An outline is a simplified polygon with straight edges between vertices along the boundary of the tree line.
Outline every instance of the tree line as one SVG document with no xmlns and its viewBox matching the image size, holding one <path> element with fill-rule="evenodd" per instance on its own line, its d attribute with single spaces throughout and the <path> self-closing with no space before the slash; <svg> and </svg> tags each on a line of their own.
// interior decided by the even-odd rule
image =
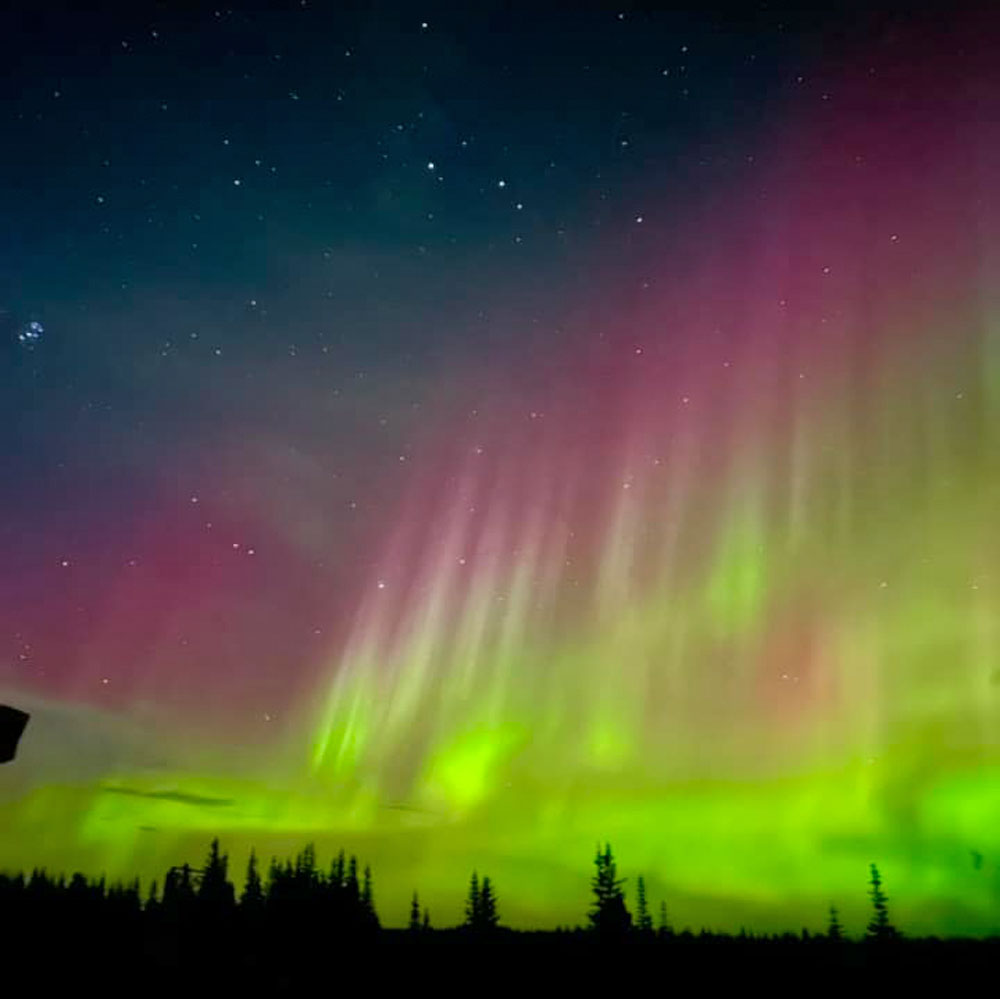
<svg viewBox="0 0 1000 999">
<path fill-rule="evenodd" d="M 0 874 L 0 918 L 79 923 L 98 921 L 133 929 L 144 924 L 162 935 L 184 938 L 209 925 L 216 936 L 236 934 L 248 941 L 259 935 L 294 936 L 299 941 L 334 930 L 342 937 L 369 938 L 383 929 L 376 909 L 371 868 L 341 850 L 326 869 L 319 865 L 312 843 L 284 863 L 273 857 L 264 876 L 255 850 L 251 852 L 239 894 L 229 876 L 229 858 L 215 838 L 201 867 L 183 864 L 166 871 L 161 892 L 155 879 L 143 896 L 138 880 L 107 884 L 105 878 L 88 880 L 82 873 L 55 877 L 37 868 L 29 876 Z M 665 900 L 660 902 L 658 923 L 655 928 L 643 876 L 637 877 L 634 916 L 627 903 L 624 878 L 619 878 L 611 845 L 597 848 L 591 882 L 592 904 L 587 914 L 587 932 L 607 940 L 668 938 L 677 935 L 669 922 Z M 496 887 L 492 879 L 474 870 L 469 880 L 463 921 L 457 929 L 466 935 L 484 939 L 507 931 L 501 924 Z M 890 918 L 887 897 L 878 867 L 872 862 L 868 881 L 872 912 L 865 934 L 866 940 L 884 942 L 902 937 Z M 406 931 L 415 938 L 432 931 L 430 913 L 413 891 Z M 834 943 L 846 939 L 837 908 L 831 904 L 825 936 Z"/>
</svg>

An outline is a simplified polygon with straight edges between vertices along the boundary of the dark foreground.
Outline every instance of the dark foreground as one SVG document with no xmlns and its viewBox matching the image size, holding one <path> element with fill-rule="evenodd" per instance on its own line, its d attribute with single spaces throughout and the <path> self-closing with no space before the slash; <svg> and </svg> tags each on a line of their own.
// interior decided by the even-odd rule
<svg viewBox="0 0 1000 999">
<path fill-rule="evenodd" d="M 373 995 L 448 992 L 618 996 L 630 992 L 694 994 L 781 988 L 799 995 L 825 994 L 829 989 L 929 993 L 931 988 L 952 995 L 985 988 L 993 995 L 1000 979 L 1000 937 L 981 940 L 905 937 L 892 924 L 878 869 L 871 864 L 872 917 L 865 940 L 844 940 L 835 909 L 830 909 L 829 933 L 765 936 L 672 932 L 663 909 L 660 929 L 653 930 L 640 878 L 636 923 L 628 911 L 609 845 L 597 853 L 589 930 L 515 931 L 499 925 L 491 880 L 472 875 L 463 928 L 434 929 L 414 894 L 408 930 L 383 929 L 376 912 L 371 871 L 340 851 L 327 870 L 319 868 L 311 845 L 283 865 L 273 858 L 265 880 L 252 853 L 241 895 L 228 878 L 228 859 L 214 840 L 203 868 L 173 867 L 167 872 L 161 892 L 154 881 L 142 899 L 138 881 L 110 885 L 77 873 L 68 879 L 43 872 L 0 876 L 0 999 L 10 996 L 140 996 Z"/>
<path fill-rule="evenodd" d="M 901 940 L 886 944 L 792 937 L 760 939 L 682 934 L 646 939 L 602 940 L 587 932 L 552 933 L 501 931 L 489 939 L 474 939 L 457 929 L 420 933 L 386 930 L 364 937 L 293 941 L 225 941 L 168 934 L 155 939 L 89 940 L 86 949 L 79 945 L 89 936 L 83 927 L 79 937 L 34 935 L 32 940 L 8 926 L 3 995 L 294 995 L 409 991 L 421 995 L 432 990 L 564 995 L 622 994 L 633 990 L 693 994 L 727 988 L 779 987 L 800 995 L 822 994 L 828 989 L 908 989 L 922 995 L 933 983 L 947 983 L 949 994 L 986 987 L 994 993 L 1000 970 L 1000 940 Z"/>
</svg>

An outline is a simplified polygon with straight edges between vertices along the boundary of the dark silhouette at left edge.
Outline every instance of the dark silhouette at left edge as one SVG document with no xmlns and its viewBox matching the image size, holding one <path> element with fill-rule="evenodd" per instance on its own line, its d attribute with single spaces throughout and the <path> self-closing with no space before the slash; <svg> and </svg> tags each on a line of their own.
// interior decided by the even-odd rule
<svg viewBox="0 0 1000 999">
<path fill-rule="evenodd" d="M 14 759 L 19 741 L 24 731 L 30 716 L 27 713 L 6 705 L 0 705 L 0 763 L 7 763 Z"/>
</svg>

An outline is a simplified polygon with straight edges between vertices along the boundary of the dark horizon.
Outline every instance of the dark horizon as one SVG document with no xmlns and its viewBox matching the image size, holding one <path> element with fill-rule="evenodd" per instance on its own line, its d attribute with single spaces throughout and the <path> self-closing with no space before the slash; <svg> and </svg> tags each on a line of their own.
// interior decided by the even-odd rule
<svg viewBox="0 0 1000 999">
<path fill-rule="evenodd" d="M 29 873 L 0 871 L 0 896 L 6 914 L 16 916 L 19 905 L 35 906 L 54 915 L 77 898 L 89 896 L 94 904 L 124 902 L 137 914 L 153 915 L 170 910 L 180 926 L 211 910 L 212 919 L 263 918 L 268 911 L 283 918 L 314 918 L 317 899 L 327 898 L 332 908 L 324 914 L 333 930 L 362 933 L 402 930 L 417 934 L 463 931 L 476 941 L 517 932 L 532 934 L 586 933 L 606 941 L 688 938 L 698 935 L 722 939 L 797 940 L 825 939 L 835 944 L 861 940 L 878 945 L 923 939 L 908 934 L 891 919 L 883 880 L 875 862 L 868 865 L 868 920 L 861 932 L 853 933 L 844 924 L 841 908 L 833 903 L 826 909 L 824 929 L 813 932 L 807 927 L 770 934 L 743 925 L 736 935 L 711 928 L 674 925 L 668 900 L 649 898 L 641 873 L 634 879 L 635 887 L 626 889 L 629 877 L 618 877 L 618 865 L 610 844 L 598 845 L 593 863 L 596 869 L 589 880 L 590 906 L 585 919 L 574 925 L 516 928 L 505 925 L 497 903 L 496 886 L 488 874 L 474 869 L 467 880 L 462 919 L 456 924 L 437 925 L 431 922 L 429 906 L 420 903 L 420 888 L 413 889 L 407 923 L 402 926 L 385 926 L 379 916 L 373 870 L 341 848 L 326 865 L 320 862 L 313 843 L 309 843 L 293 857 L 263 859 L 252 849 L 243 880 L 233 874 L 229 856 L 215 837 L 202 867 L 187 862 L 173 866 L 144 888 L 139 877 L 111 882 L 104 876 L 89 879 L 81 872 L 52 872 L 36 867 Z M 1000 932 L 984 939 L 1000 942 Z"/>
</svg>

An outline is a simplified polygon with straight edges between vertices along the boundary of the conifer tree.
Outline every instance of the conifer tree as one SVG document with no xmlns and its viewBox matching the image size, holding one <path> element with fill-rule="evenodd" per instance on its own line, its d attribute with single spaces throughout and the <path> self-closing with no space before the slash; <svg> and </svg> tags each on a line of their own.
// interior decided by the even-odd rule
<svg viewBox="0 0 1000 999">
<path fill-rule="evenodd" d="M 372 882 L 372 878 L 370 866 L 366 865 L 364 872 L 363 886 L 361 893 L 361 905 L 363 917 L 366 924 L 371 927 L 378 927 L 379 923 L 374 904 Z"/>
<path fill-rule="evenodd" d="M 196 897 L 191 875 L 191 866 L 186 863 L 180 867 L 174 867 L 169 870 L 165 879 L 162 905 L 164 910 L 174 916 L 178 916 L 185 912 L 189 911 L 190 906 Z M 103 884 L 101 884 L 101 892 L 103 896 Z"/>
<path fill-rule="evenodd" d="M 234 888 L 227 878 L 228 864 L 228 855 L 221 853 L 218 837 L 212 841 L 209 853 L 198 890 L 198 897 L 201 902 L 217 910 L 224 909 L 234 904 Z"/>
<path fill-rule="evenodd" d="M 240 904 L 246 911 L 258 911 L 262 908 L 264 901 L 264 895 L 262 883 L 258 870 L 258 865 L 255 852 L 252 848 L 248 861 L 245 885 L 240 898 Z"/>
<path fill-rule="evenodd" d="M 829 908 L 829 918 L 827 936 L 830 941 L 839 942 L 843 940 L 843 936 L 842 927 L 839 920 L 839 916 L 837 908 L 832 905 Z"/>
<path fill-rule="evenodd" d="M 470 929 L 478 929 L 480 921 L 481 903 L 480 890 L 476 871 L 474 870 L 471 876 L 469 890 L 466 905 L 466 914 L 465 926 Z"/>
<path fill-rule="evenodd" d="M 183 897 L 187 898 L 191 898 L 195 895 L 192 876 L 192 869 L 190 864 L 186 863 L 181 866 L 177 884 L 178 893 Z M 103 894 L 103 879 L 102 877 L 101 891 Z"/>
<path fill-rule="evenodd" d="M 295 872 L 296 878 L 301 884 L 306 885 L 312 883 L 315 879 L 315 844 L 309 843 L 303 849 L 296 858 L 295 865 Z"/>
<path fill-rule="evenodd" d="M 661 900 L 659 912 L 659 921 L 658 932 L 662 936 L 672 932 L 668 921 L 667 908 L 665 900 Z"/>
<path fill-rule="evenodd" d="M 347 874 L 344 884 L 350 904 L 355 904 L 359 901 L 360 893 L 360 888 L 357 873 L 357 860 L 356 856 L 352 855 L 349 860 Z"/>
<path fill-rule="evenodd" d="M 623 888 L 624 879 L 619 880 L 616 876 L 616 867 L 610 846 L 606 844 L 604 853 L 598 847 L 595 859 L 596 873 L 591 882 L 595 900 L 594 907 L 589 914 L 592 929 L 602 936 L 609 937 L 619 937 L 631 930 L 632 918 L 625 905 Z"/>
<path fill-rule="evenodd" d="M 479 895 L 479 919 L 478 928 L 486 932 L 496 930 L 498 923 L 498 915 L 496 909 L 496 900 L 491 881 L 489 877 L 484 877 L 482 883 Z"/>
<path fill-rule="evenodd" d="M 408 929 L 412 932 L 416 932 L 420 930 L 420 909 L 417 892 L 414 891 L 411 902 L 410 915 Z"/>
<path fill-rule="evenodd" d="M 873 862 L 870 866 L 870 894 L 874 911 L 867 928 L 867 939 L 877 941 L 884 941 L 895 938 L 899 935 L 897 931 L 890 922 L 887 905 L 888 899 L 882 890 L 882 881 L 877 867 Z"/>
<path fill-rule="evenodd" d="M 431 925 L 429 913 L 429 909 L 425 905 L 423 912 L 423 916 L 421 930 L 426 932 L 431 930 Z"/>
<path fill-rule="evenodd" d="M 335 888 L 344 888 L 346 876 L 345 853 L 342 848 L 332 866 L 330 879 Z"/>
<path fill-rule="evenodd" d="M 373 897 L 371 871 L 370 866 L 366 864 L 363 874 L 363 879 L 360 897 L 362 908 L 367 911 L 373 908 Z"/>
<path fill-rule="evenodd" d="M 645 887 L 644 878 L 640 875 L 637 880 L 637 927 L 640 933 L 647 934 L 651 934 L 653 927 L 652 918 L 648 910 Z"/>
</svg>

